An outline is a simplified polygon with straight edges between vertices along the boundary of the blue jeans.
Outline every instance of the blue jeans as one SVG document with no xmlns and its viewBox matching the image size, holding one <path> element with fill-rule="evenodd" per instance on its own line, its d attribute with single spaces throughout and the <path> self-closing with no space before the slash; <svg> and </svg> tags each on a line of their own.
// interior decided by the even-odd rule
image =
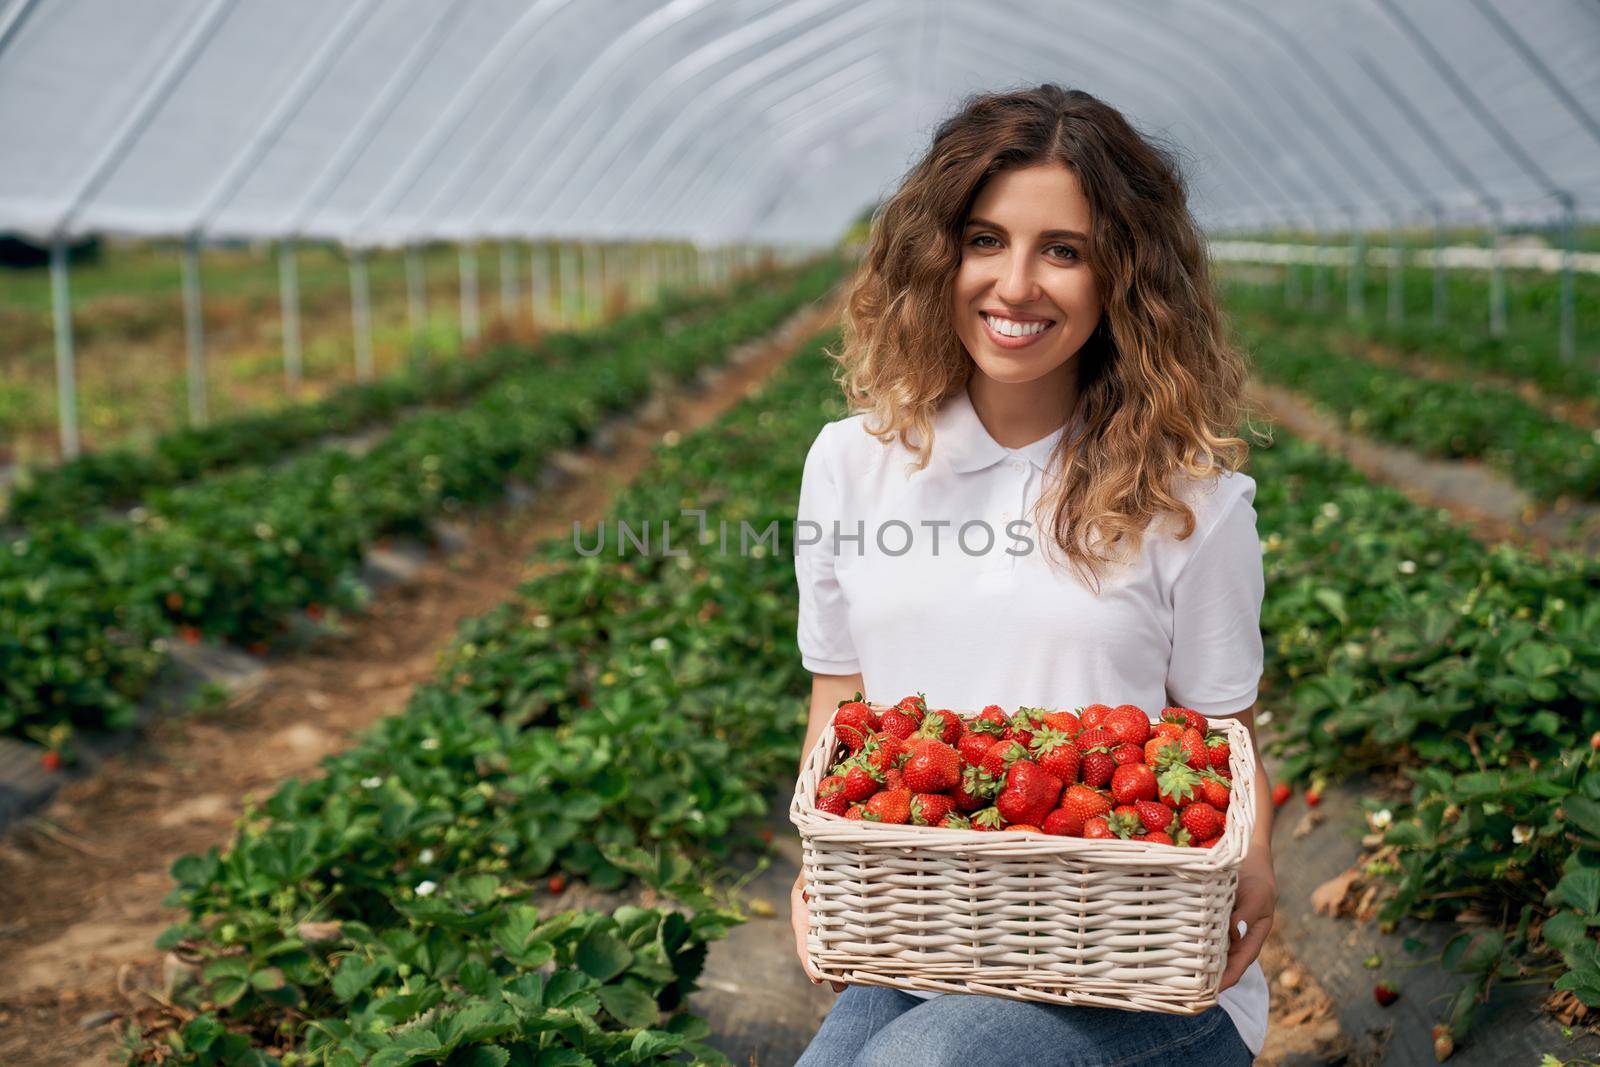
<svg viewBox="0 0 1600 1067">
<path fill-rule="evenodd" d="M 987 996 L 946 994 L 927 1000 L 896 989 L 851 985 L 841 993 L 796 1067 L 970 1067 L 1001 1063 L 1043 1067 L 1124 1067 L 1201 1063 L 1214 1067 L 1252 1064 L 1253 1058 L 1227 1013 L 1218 1005 L 1194 1016 L 1082 1006 L 1055 1006 Z"/>
</svg>

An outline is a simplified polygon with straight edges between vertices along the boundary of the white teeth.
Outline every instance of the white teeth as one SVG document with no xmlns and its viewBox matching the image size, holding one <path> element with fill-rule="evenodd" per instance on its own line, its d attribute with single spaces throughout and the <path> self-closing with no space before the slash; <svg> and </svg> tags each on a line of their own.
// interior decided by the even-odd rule
<svg viewBox="0 0 1600 1067">
<path fill-rule="evenodd" d="M 1036 335 L 1041 332 L 1049 326 L 1049 322 L 1043 321 L 1025 323 L 996 317 L 987 313 L 981 313 L 987 322 L 994 328 L 996 332 L 1009 337 L 1020 337 Z"/>
</svg>

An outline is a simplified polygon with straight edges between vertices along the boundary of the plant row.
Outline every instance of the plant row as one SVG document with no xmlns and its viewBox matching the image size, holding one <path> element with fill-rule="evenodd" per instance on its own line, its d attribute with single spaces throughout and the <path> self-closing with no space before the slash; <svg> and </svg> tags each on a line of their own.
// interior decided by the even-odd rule
<svg viewBox="0 0 1600 1067">
<path fill-rule="evenodd" d="M 566 538 L 543 546 L 546 569 L 499 608 L 464 624 L 433 681 L 308 781 L 291 780 L 246 815 L 232 844 L 178 860 L 170 903 L 188 912 L 159 942 L 187 964 L 181 1002 L 201 1016 L 130 1034 L 129 1062 L 256 1064 L 631 1064 L 721 1060 L 700 1042 L 707 1024 L 680 1009 L 711 941 L 736 919 L 708 890 L 776 783 L 792 773 L 804 727 L 804 674 L 793 649 L 793 557 L 774 549 L 722 555 L 698 544 L 698 525 L 682 508 L 701 505 L 760 529 L 789 516 L 809 437 L 824 418 L 822 360 L 814 349 L 709 428 L 659 445 L 648 472 L 618 498 L 610 521 L 666 523 L 680 555 L 606 553 L 581 556 Z M 670 896 L 671 907 L 565 910 L 562 895 L 626 889 L 639 879 Z"/>
<path fill-rule="evenodd" d="M 87 454 L 54 467 L 25 473 L 12 492 L 6 522 L 28 526 L 50 521 L 88 519 L 104 509 L 132 504 L 152 489 L 177 485 L 226 468 L 268 462 L 322 438 L 380 426 L 416 406 L 449 407 L 464 403 L 497 381 L 535 365 L 560 363 L 659 334 L 668 321 L 712 307 L 725 297 L 720 294 L 689 294 L 673 290 L 667 303 L 653 305 L 588 332 L 560 332 L 545 336 L 535 349 L 509 344 L 496 346 L 476 357 L 420 362 L 378 382 L 344 385 L 319 401 L 200 427 L 186 427 L 162 436 L 150 449 L 120 447 Z M 731 295 L 734 300 L 748 299 L 762 286 L 746 281 Z"/>
<path fill-rule="evenodd" d="M 1363 771 L 1393 772 L 1409 784 L 1409 802 L 1391 809 L 1372 803 L 1368 813 L 1394 855 L 1369 871 L 1393 879 L 1381 919 L 1475 917 L 1489 922 L 1456 940 L 1443 961 L 1471 978 L 1450 1008 L 1450 1024 L 1462 1033 L 1495 980 L 1540 977 L 1600 1007 L 1600 957 L 1595 950 L 1600 901 L 1600 562 L 1569 553 L 1543 562 L 1509 545 L 1483 546 L 1441 512 L 1418 507 L 1396 489 L 1372 484 L 1341 460 L 1281 434 L 1273 447 L 1255 449 L 1252 460 L 1267 580 L 1262 622 L 1286 779 L 1336 778 Z"/>
<path fill-rule="evenodd" d="M 1262 376 L 1300 393 L 1334 415 L 1352 431 L 1439 457 L 1480 459 L 1512 476 L 1533 498 L 1549 502 L 1565 498 L 1600 500 L 1600 437 L 1538 409 L 1505 388 L 1470 380 L 1430 380 L 1335 351 L 1315 327 L 1285 330 L 1242 321 L 1240 332 Z"/>
<path fill-rule="evenodd" d="M 745 296 L 674 333 L 637 336 L 580 360 L 510 374 L 461 410 L 425 411 L 405 419 L 360 458 L 332 446 L 309 452 L 271 469 L 243 468 L 188 486 L 155 491 L 125 519 L 47 524 L 0 548 L 0 732 L 25 732 L 55 745 L 73 725 L 117 728 L 131 724 L 135 705 L 176 640 L 197 641 L 207 636 L 262 651 L 298 611 L 359 607 L 364 593 L 357 577 L 364 550 L 386 535 L 424 533 L 434 520 L 501 497 L 510 478 L 534 479 L 550 455 L 584 439 L 610 414 L 626 409 L 661 383 L 686 379 L 739 344 L 771 330 L 798 307 L 824 293 L 838 275 L 839 263 L 831 259 L 801 271 L 786 288 Z"/>
<path fill-rule="evenodd" d="M 1368 272 L 1366 315 L 1350 320 L 1342 281 L 1329 286 L 1326 306 L 1311 308 L 1304 284 L 1298 306 L 1286 305 L 1282 286 L 1235 282 L 1228 287 L 1227 304 L 1238 313 L 1268 317 L 1275 328 L 1317 327 L 1389 346 L 1405 354 L 1426 358 L 1465 371 L 1530 383 L 1551 399 L 1600 400 L 1600 369 L 1596 327 L 1600 322 L 1600 280 L 1584 280 L 1576 307 L 1579 347 L 1578 358 L 1568 360 L 1560 356 L 1556 330 L 1560 279 L 1549 276 L 1522 278 L 1508 292 L 1508 326 L 1504 337 L 1493 337 L 1487 328 L 1488 277 L 1448 271 L 1446 313 L 1441 324 L 1432 322 L 1432 273 L 1423 267 L 1406 270 L 1405 316 L 1399 324 L 1388 321 L 1384 272 Z M 1303 282 L 1309 268 L 1300 267 Z"/>
</svg>

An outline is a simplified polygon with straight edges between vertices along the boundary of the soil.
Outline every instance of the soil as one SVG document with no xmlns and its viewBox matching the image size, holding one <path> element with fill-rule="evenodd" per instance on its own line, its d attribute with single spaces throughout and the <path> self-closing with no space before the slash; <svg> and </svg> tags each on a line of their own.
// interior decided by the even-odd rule
<svg viewBox="0 0 1600 1067">
<path fill-rule="evenodd" d="M 414 581 L 375 598 L 366 615 L 349 621 L 346 634 L 270 664 L 266 680 L 246 698 L 207 717 L 157 719 L 140 742 L 88 778 L 65 786 L 42 814 L 17 826 L 0 847 L 0 1063 L 69 1066 L 99 1061 L 118 1047 L 119 1021 L 148 1001 L 144 990 L 161 988 L 161 954 L 152 947 L 156 937 L 181 914 L 163 906 L 175 858 L 224 842 L 247 795 L 265 796 L 284 778 L 313 772 L 322 757 L 347 747 L 365 726 L 402 709 L 414 686 L 433 675 L 437 651 L 448 644 L 462 621 L 502 603 L 509 591 L 537 571 L 526 562 L 537 543 L 566 533 L 574 522 L 601 519 L 612 496 L 646 467 L 653 446 L 668 429 L 689 430 L 710 422 L 757 387 L 839 310 L 832 304 L 806 314 L 803 323 L 722 372 L 710 390 L 680 389 L 656 398 L 622 429 L 608 455 L 582 450 L 561 465 L 578 474 L 522 512 L 497 511 L 479 516 L 461 553 L 429 561 Z"/>
</svg>

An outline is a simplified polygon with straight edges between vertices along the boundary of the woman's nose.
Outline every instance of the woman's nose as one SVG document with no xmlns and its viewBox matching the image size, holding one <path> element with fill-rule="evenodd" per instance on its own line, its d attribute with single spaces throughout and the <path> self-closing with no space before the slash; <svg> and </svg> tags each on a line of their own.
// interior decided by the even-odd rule
<svg viewBox="0 0 1600 1067">
<path fill-rule="evenodd" d="M 996 287 L 996 296 L 1009 304 L 1022 305 L 1033 302 L 1038 295 L 1031 258 L 1025 256 L 1010 256 L 1005 262 L 1002 274 Z"/>
</svg>

